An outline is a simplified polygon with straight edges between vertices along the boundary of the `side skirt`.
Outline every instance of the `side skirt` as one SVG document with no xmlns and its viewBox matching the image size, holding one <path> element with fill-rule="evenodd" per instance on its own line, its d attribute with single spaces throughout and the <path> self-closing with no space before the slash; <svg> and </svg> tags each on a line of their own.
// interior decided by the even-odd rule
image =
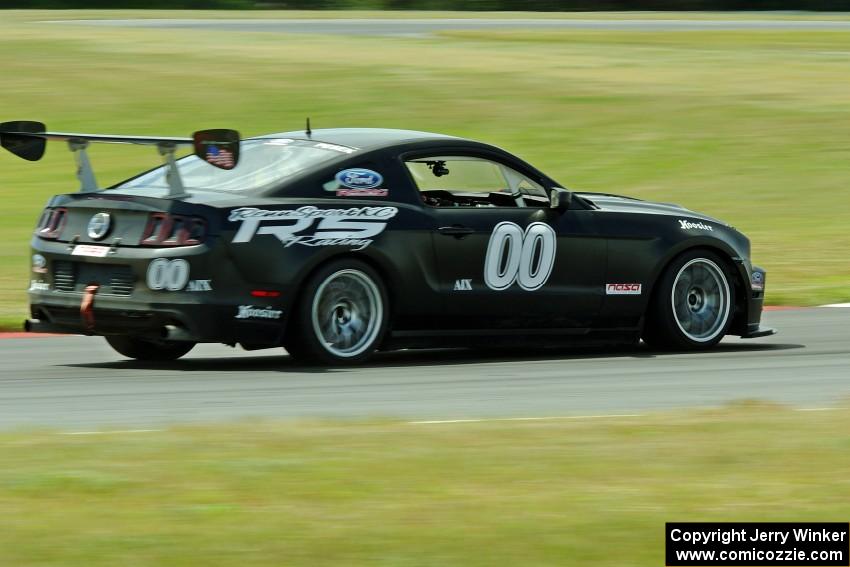
<svg viewBox="0 0 850 567">
<path fill-rule="evenodd" d="M 598 346 L 619 344 L 623 345 L 638 344 L 641 332 L 636 328 L 593 329 L 588 328 L 564 329 L 548 329 L 481 329 L 459 330 L 398 330 L 392 331 L 382 345 L 381 350 L 391 350 L 403 348 L 476 347 L 481 348 L 523 346 L 553 347 L 558 346 Z"/>
</svg>

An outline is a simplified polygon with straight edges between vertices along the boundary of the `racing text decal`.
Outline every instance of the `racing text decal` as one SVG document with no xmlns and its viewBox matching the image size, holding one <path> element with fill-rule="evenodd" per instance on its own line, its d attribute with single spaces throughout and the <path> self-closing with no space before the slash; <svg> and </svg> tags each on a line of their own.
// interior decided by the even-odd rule
<svg viewBox="0 0 850 567">
<path fill-rule="evenodd" d="M 388 221 L 397 214 L 398 209 L 394 207 L 358 207 L 339 209 L 320 209 L 314 206 L 304 206 L 297 209 L 270 210 L 245 207 L 231 211 L 228 221 L 242 223 L 233 239 L 234 244 L 248 242 L 256 235 L 274 235 L 287 247 L 296 244 L 307 246 L 348 246 L 355 250 L 362 250 L 372 243 L 374 237 L 383 232 Z"/>
</svg>

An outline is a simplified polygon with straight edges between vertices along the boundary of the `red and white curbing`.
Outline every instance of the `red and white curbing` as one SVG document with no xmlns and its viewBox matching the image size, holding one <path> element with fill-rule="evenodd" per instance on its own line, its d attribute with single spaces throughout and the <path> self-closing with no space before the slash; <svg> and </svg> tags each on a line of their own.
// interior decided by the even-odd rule
<svg viewBox="0 0 850 567">
<path fill-rule="evenodd" d="M 0 339 L 26 339 L 45 338 L 54 337 L 69 336 L 67 335 L 59 334 L 41 333 L 19 332 L 0 332 Z"/>
</svg>

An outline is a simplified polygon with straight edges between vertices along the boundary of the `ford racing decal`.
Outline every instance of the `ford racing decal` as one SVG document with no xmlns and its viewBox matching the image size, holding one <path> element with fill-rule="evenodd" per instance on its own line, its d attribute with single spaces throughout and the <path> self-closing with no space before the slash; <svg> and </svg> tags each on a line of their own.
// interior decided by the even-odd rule
<svg viewBox="0 0 850 567">
<path fill-rule="evenodd" d="M 361 196 L 378 196 L 383 197 L 388 195 L 387 189 L 379 187 L 383 184 L 383 178 L 381 174 L 373 170 L 358 168 L 354 168 L 341 171 L 336 174 L 335 179 L 337 187 L 336 195 L 356 197 Z"/>
<path fill-rule="evenodd" d="M 386 197 L 388 194 L 388 190 L 384 188 L 361 189 L 343 188 L 339 188 L 336 192 L 336 196 L 345 197 L 360 197 L 369 196 Z"/>
<path fill-rule="evenodd" d="M 383 177 L 377 172 L 367 169 L 349 169 L 338 172 L 335 176 L 340 185 L 354 189 L 370 189 L 379 187 L 383 182 Z"/>
<path fill-rule="evenodd" d="M 394 207 L 356 207 L 340 209 L 320 209 L 314 206 L 304 206 L 297 209 L 268 210 L 249 207 L 234 209 L 228 217 L 229 221 L 242 223 L 233 239 L 233 243 L 242 243 L 251 241 L 255 235 L 273 235 L 287 247 L 297 244 L 305 246 L 347 246 L 354 250 L 362 250 L 371 244 L 374 238 L 385 230 L 388 221 L 397 214 L 398 209 Z"/>
</svg>

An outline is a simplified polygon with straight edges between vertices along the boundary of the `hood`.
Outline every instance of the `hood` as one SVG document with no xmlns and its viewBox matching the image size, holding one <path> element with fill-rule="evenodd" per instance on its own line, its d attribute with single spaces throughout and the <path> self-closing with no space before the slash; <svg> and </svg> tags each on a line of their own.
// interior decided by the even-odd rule
<svg viewBox="0 0 850 567">
<path fill-rule="evenodd" d="M 605 211 L 631 213 L 640 214 L 640 213 L 678 217 L 685 216 L 713 222 L 728 226 L 725 222 L 705 214 L 696 212 L 675 204 L 646 201 L 630 197 L 601 193 L 577 192 L 575 194 L 581 198 L 591 202 L 599 209 Z"/>
</svg>

